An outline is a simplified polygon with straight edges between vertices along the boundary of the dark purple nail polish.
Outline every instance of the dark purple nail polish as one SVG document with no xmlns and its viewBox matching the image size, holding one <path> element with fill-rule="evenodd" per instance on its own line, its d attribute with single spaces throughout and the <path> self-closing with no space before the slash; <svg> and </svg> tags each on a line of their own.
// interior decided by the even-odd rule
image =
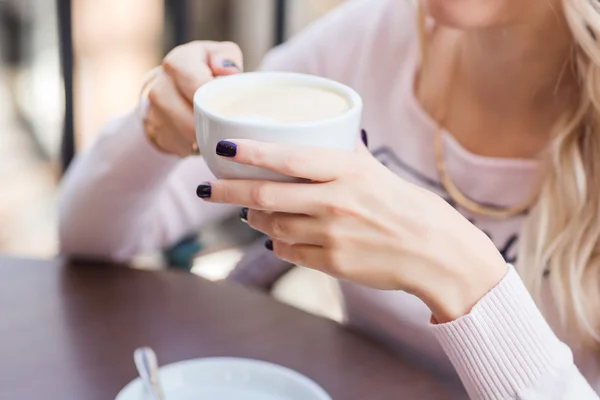
<svg viewBox="0 0 600 400">
<path fill-rule="evenodd" d="M 248 223 L 248 208 L 242 208 L 239 214 L 240 219 L 244 222 L 247 223 Z"/>
<path fill-rule="evenodd" d="M 203 199 L 208 198 L 210 198 L 212 193 L 212 187 L 210 183 L 203 183 L 198 186 L 196 192 L 198 197 Z"/>
<path fill-rule="evenodd" d="M 222 66 L 225 68 L 234 68 L 239 70 L 239 68 L 233 61 L 229 60 L 225 60 L 222 62 Z"/>
<path fill-rule="evenodd" d="M 265 244 L 265 248 L 270 251 L 273 251 L 273 243 L 271 239 L 267 239 L 269 240 L 266 240 Z"/>
<path fill-rule="evenodd" d="M 216 147 L 216 154 L 220 156 L 231 158 L 235 157 L 235 156 L 237 152 L 237 146 L 235 143 L 228 141 L 223 140 L 219 142 L 218 143 Z"/>
<path fill-rule="evenodd" d="M 363 128 L 361 131 L 361 138 L 366 147 L 368 147 L 368 140 L 367 133 Z"/>
</svg>

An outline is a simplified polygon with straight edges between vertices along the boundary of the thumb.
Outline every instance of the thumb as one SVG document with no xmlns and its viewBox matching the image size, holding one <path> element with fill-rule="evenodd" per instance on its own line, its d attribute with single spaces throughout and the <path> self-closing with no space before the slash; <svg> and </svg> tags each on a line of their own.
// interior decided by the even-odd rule
<svg viewBox="0 0 600 400">
<path fill-rule="evenodd" d="M 235 43 L 226 42 L 194 41 L 177 47 L 170 52 L 163 61 L 162 65 L 165 72 L 174 82 L 178 90 L 181 94 L 188 102 L 192 102 L 195 91 L 201 86 L 214 78 L 214 76 L 225 75 L 239 72 L 242 67 L 243 60 L 241 51 Z M 221 69 L 215 73 L 213 66 L 219 65 Z M 237 65 L 239 69 L 234 68 L 232 65 Z"/>
<path fill-rule="evenodd" d="M 237 44 L 230 42 L 220 42 L 222 43 L 217 43 L 213 46 L 209 46 L 208 50 L 207 59 L 208 64 L 214 76 L 222 76 L 231 75 L 243 72 L 243 56 L 241 50 Z"/>
</svg>

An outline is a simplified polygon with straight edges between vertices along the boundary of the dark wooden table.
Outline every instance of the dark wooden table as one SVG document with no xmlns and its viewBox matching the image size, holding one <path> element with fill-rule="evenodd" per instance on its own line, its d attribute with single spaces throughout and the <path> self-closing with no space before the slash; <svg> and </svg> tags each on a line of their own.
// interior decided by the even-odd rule
<svg viewBox="0 0 600 400">
<path fill-rule="evenodd" d="M 121 388 L 136 376 L 132 358 L 133 349 L 146 344 L 156 350 L 162 364 L 190 358 L 212 356 L 233 356 L 257 358 L 290 367 L 310 377 L 323 386 L 336 400 L 411 399 L 462 399 L 467 396 L 460 390 L 447 388 L 417 368 L 397 358 L 378 345 L 330 321 L 313 316 L 279 303 L 266 296 L 231 284 L 213 283 L 183 272 L 137 270 L 98 265 L 65 265 L 60 261 L 37 261 L 0 258 L 0 400 L 112 400 Z"/>
</svg>

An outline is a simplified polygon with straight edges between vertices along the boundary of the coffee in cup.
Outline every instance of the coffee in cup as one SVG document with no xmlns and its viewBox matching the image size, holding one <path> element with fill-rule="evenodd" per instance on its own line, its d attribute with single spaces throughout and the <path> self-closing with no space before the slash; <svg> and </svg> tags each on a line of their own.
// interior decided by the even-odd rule
<svg viewBox="0 0 600 400">
<path fill-rule="evenodd" d="M 312 122 L 338 116 L 350 110 L 350 104 L 346 97 L 325 88 L 294 84 L 283 84 L 275 82 L 259 85 L 245 85 L 230 91 L 219 93 L 205 103 L 205 108 L 217 115 L 238 121 L 261 122 L 281 124 L 291 124 Z"/>
</svg>

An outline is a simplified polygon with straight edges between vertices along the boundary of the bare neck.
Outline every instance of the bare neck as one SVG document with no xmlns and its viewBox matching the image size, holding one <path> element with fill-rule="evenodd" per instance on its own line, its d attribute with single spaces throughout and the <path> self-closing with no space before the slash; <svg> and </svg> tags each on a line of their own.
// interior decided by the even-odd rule
<svg viewBox="0 0 600 400">
<path fill-rule="evenodd" d="M 423 107 L 452 134 L 467 149 L 476 154 L 493 157 L 534 158 L 543 150 L 558 116 L 574 104 L 573 98 L 578 93 L 578 85 L 570 60 L 572 39 L 564 22 L 558 30 L 559 23 L 555 20 L 546 31 L 533 24 L 474 31 L 461 31 L 440 26 L 431 37 L 428 60 L 420 71 L 416 85 L 417 95 Z"/>
<path fill-rule="evenodd" d="M 564 21 L 555 21 L 551 24 L 537 25 L 530 24 L 465 32 L 459 36 L 458 70 L 456 79 L 468 89 L 476 102 L 484 106 L 493 106 L 496 110 L 509 114 L 517 110 L 526 110 L 530 112 L 554 110 L 570 98 L 568 94 L 574 86 L 575 79 L 569 59 L 572 48 L 572 40 Z"/>
</svg>

